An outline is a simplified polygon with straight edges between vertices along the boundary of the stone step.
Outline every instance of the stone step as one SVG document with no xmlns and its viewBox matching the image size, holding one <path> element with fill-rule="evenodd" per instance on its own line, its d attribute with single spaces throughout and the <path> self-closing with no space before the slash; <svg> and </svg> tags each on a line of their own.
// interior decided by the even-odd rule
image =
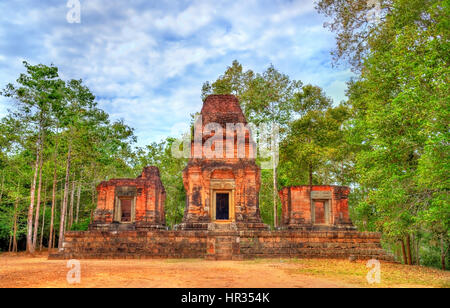
<svg viewBox="0 0 450 308">
<path fill-rule="evenodd" d="M 235 223 L 210 223 L 208 226 L 208 230 L 211 231 L 217 232 L 226 231 L 237 231 L 237 227 Z"/>
<path fill-rule="evenodd" d="M 58 259 L 73 258 L 191 258 L 223 259 L 276 258 L 347 258 L 354 255 L 357 259 L 368 259 L 391 260 L 392 256 L 388 255 L 381 247 L 379 239 L 364 233 L 352 232 L 341 232 L 342 236 L 337 237 L 334 233 L 313 231 L 306 233 L 290 231 L 240 231 L 226 230 L 230 226 L 219 224 L 222 230 L 195 232 L 189 231 L 138 232 L 134 231 L 104 232 L 91 231 L 85 232 L 67 232 L 65 237 L 64 250 L 53 254 L 48 258 Z"/>
</svg>

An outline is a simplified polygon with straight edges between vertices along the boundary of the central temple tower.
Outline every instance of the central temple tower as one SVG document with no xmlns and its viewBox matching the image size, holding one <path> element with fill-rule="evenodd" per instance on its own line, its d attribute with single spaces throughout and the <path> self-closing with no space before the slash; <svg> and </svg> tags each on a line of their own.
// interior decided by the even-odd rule
<svg viewBox="0 0 450 308">
<path fill-rule="evenodd" d="M 260 176 L 260 169 L 255 162 L 256 147 L 237 98 L 232 95 L 210 95 L 205 99 L 200 115 L 194 123 L 194 137 L 191 141 L 191 154 L 187 166 L 183 172 L 183 181 L 187 196 L 183 222 L 177 226 L 178 229 L 189 230 L 208 229 L 211 223 L 218 224 L 228 224 L 238 229 L 268 229 L 267 225 L 263 224 L 261 220 L 259 206 Z"/>
</svg>

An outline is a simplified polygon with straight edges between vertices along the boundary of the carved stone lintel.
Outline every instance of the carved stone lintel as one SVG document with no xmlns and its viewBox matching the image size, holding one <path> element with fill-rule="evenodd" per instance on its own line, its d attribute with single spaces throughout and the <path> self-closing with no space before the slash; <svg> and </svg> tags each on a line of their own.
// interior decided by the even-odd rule
<svg viewBox="0 0 450 308">
<path fill-rule="evenodd" d="M 235 189 L 236 185 L 235 186 L 235 182 L 233 179 L 227 180 L 223 180 L 211 179 L 210 184 L 210 188 L 213 189 L 223 189 L 230 190 Z"/>
</svg>

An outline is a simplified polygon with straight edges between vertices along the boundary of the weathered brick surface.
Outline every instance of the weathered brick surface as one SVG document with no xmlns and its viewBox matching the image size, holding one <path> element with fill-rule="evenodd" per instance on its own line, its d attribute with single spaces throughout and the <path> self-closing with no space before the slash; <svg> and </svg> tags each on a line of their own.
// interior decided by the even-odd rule
<svg viewBox="0 0 450 308">
<path fill-rule="evenodd" d="M 259 207 L 260 169 L 256 163 L 254 157 L 255 145 L 248 130 L 243 129 L 247 123 L 236 96 L 230 95 L 212 95 L 207 97 L 203 105 L 200 116 L 195 123 L 195 132 L 191 148 L 191 157 L 183 173 L 183 181 L 186 192 L 186 206 L 183 221 L 177 228 L 182 230 L 197 229 L 206 229 L 209 223 L 215 221 L 214 210 L 214 192 L 220 190 L 230 192 L 230 221 L 238 223 L 240 228 L 246 228 L 267 229 L 266 225 L 262 223 Z M 227 135 L 227 126 L 233 125 L 237 128 Z M 212 130 L 213 124 L 217 126 Z"/>
<path fill-rule="evenodd" d="M 258 258 L 346 258 L 353 256 L 358 259 L 366 259 L 375 258 L 381 260 L 392 260 L 392 256 L 386 254 L 380 245 L 380 235 L 376 233 L 362 233 L 354 231 L 302 231 L 296 230 L 262 231 L 249 230 L 245 231 L 227 230 L 215 230 L 211 231 L 131 231 L 108 232 L 104 231 L 67 232 L 63 249 L 58 253 L 50 255 L 49 259 L 68 259 L 72 258 L 81 259 L 148 258 L 205 258 L 209 260 L 236 260 Z"/>
<path fill-rule="evenodd" d="M 175 231 L 121 231 L 117 232 L 105 231 L 89 231 L 85 232 L 66 232 L 65 241 L 62 251 L 50 256 L 50 258 L 62 259 L 75 258 L 83 259 L 138 258 L 166 258 L 169 256 L 172 258 L 197 258 L 204 257 L 206 246 L 206 233 L 195 231 L 182 233 Z"/>
<path fill-rule="evenodd" d="M 317 209 L 314 222 L 311 213 L 311 186 L 288 187 L 279 192 L 282 203 L 282 230 L 269 231 L 261 219 L 259 209 L 260 169 L 252 156 L 254 144 L 247 131 L 242 139 L 235 133 L 230 143 L 232 147 L 222 149 L 232 156 L 208 157 L 203 147 L 210 137 L 214 136 L 227 143 L 226 124 L 247 124 L 236 97 L 228 95 L 212 95 L 205 100 L 199 121 L 194 124 L 201 137 L 199 149 L 195 145 L 195 135 L 191 150 L 192 157 L 182 174 L 187 197 L 183 223 L 173 231 L 164 230 L 164 206 L 165 192 L 156 167 L 147 167 L 137 179 L 116 179 L 101 183 L 98 187 L 98 206 L 89 232 L 66 232 L 64 246 L 58 253 L 50 255 L 51 259 L 88 258 L 203 258 L 210 260 L 236 260 L 256 258 L 345 258 L 352 257 L 362 259 L 374 258 L 388 260 L 393 259 L 381 249 L 379 233 L 361 233 L 353 230 L 348 214 L 347 198 L 349 191 L 348 187 L 332 186 L 312 186 L 315 196 L 328 196 L 330 212 L 325 212 L 323 201 L 315 200 Z M 118 223 L 115 207 L 121 196 L 134 199 L 133 223 Z M 215 219 L 215 214 L 214 193 L 229 194 L 229 219 Z M 220 128 L 213 132 L 205 127 L 211 123 L 218 123 L 223 129 L 223 136 L 219 135 Z M 238 157 L 239 148 L 244 149 L 244 157 Z M 215 145 L 209 147 L 212 151 L 216 150 Z"/>
<path fill-rule="evenodd" d="M 348 187 L 343 186 L 326 185 L 298 186 L 285 187 L 278 192 L 282 203 L 282 214 L 281 225 L 286 228 L 305 229 L 309 230 L 314 229 L 354 229 L 349 217 L 348 204 L 348 195 L 350 191 Z M 329 192 L 330 199 L 312 199 L 311 194 L 320 192 Z M 325 206 L 325 202 L 328 202 L 329 216 L 328 221 L 326 221 Z M 315 221 L 313 221 L 312 204 L 315 209 Z"/>
<path fill-rule="evenodd" d="M 145 167 L 140 176 L 135 179 L 114 179 L 102 182 L 97 186 L 98 198 L 97 208 L 94 214 L 94 220 L 91 229 L 104 230 L 112 230 L 116 229 L 120 230 L 141 229 L 163 228 L 165 224 L 164 204 L 166 196 L 165 190 L 160 179 L 158 167 Z M 134 203 L 134 211 L 132 211 L 133 221 L 127 224 L 118 225 L 113 223 L 120 220 L 120 214 L 117 213 L 118 209 L 117 204 L 122 197 L 128 197 Z"/>
</svg>

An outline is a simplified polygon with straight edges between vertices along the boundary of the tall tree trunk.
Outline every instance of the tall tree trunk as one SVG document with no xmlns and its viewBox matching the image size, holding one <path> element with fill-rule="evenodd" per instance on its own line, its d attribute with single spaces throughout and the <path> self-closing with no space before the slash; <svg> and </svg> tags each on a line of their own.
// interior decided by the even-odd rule
<svg viewBox="0 0 450 308">
<path fill-rule="evenodd" d="M 416 243 L 415 247 L 416 255 L 416 265 L 420 266 L 420 240 L 421 242 L 420 236 L 416 236 Z"/>
<path fill-rule="evenodd" d="M 92 182 L 91 185 L 91 197 L 92 205 L 95 209 L 96 205 L 96 201 L 95 203 L 96 195 L 96 188 L 94 182 Z"/>
<path fill-rule="evenodd" d="M 403 259 L 403 261 L 405 265 L 408 263 L 407 257 L 406 255 L 405 244 L 403 239 L 400 240 L 402 253 Z"/>
<path fill-rule="evenodd" d="M 65 183 L 61 180 L 60 191 L 60 208 L 59 206 L 60 218 L 61 218 L 63 206 L 64 200 L 64 187 Z M 56 246 L 56 242 L 55 240 L 53 247 L 54 249 Z M 56 231 L 54 232 L 55 236 L 54 237 L 56 240 L 56 233 L 55 235 Z M 59 241 L 59 236 L 58 238 L 58 243 Z M 60 223 L 61 225 L 61 222 Z"/>
<path fill-rule="evenodd" d="M 43 214 L 41 230 L 40 238 L 40 242 L 39 251 L 42 251 L 43 247 L 43 238 L 45 222 L 45 214 L 46 206 L 44 202 L 43 207 Z"/>
<path fill-rule="evenodd" d="M 17 204 L 15 201 L 15 209 L 14 218 L 13 227 L 12 244 L 12 252 L 17 252 L 17 237 L 16 239 L 17 231 L 17 212 L 16 214 L 17 208 Z"/>
<path fill-rule="evenodd" d="M 56 201 L 57 176 L 57 160 L 58 144 L 59 138 L 56 138 L 55 145 L 53 160 L 54 162 L 53 178 L 52 193 L 52 194 L 51 217 L 49 235 L 49 239 L 48 250 L 52 249 L 54 246 L 53 238 L 54 226 L 54 220 Z M 58 130 L 57 128 L 57 132 L 58 134 Z"/>
<path fill-rule="evenodd" d="M 39 165 L 39 170 L 38 189 L 36 206 L 36 210 L 34 226 L 33 241 L 33 248 L 35 251 L 36 247 L 37 239 L 39 225 L 40 211 L 41 196 L 42 182 L 43 162 L 43 147 L 41 144 L 41 155 Z"/>
<path fill-rule="evenodd" d="M 311 162 L 308 166 L 309 183 L 310 189 L 312 189 L 313 183 L 313 170 Z"/>
<path fill-rule="evenodd" d="M 40 240 L 39 251 L 42 251 L 43 245 L 43 239 L 45 223 L 45 219 L 46 201 L 46 188 L 44 191 L 43 212 L 42 215 L 42 224 L 41 229 Z M 45 184 L 44 187 L 47 187 Z"/>
<path fill-rule="evenodd" d="M 406 237 L 406 247 L 408 259 L 408 265 L 412 265 L 412 260 L 411 249 L 410 236 L 409 233 Z"/>
<path fill-rule="evenodd" d="M 70 190 L 70 174 L 69 176 L 69 183 L 68 190 L 67 203 L 65 213 L 65 217 L 64 230 L 64 234 L 67 230 L 67 229 L 69 218 L 68 212 L 69 214 L 69 206 Z"/>
<path fill-rule="evenodd" d="M 77 198 L 76 213 L 76 223 L 78 223 L 79 219 L 80 202 L 81 194 L 81 184 L 82 178 L 80 174 L 80 178 L 78 184 Z"/>
<path fill-rule="evenodd" d="M 94 209 L 95 209 L 97 204 L 96 200 L 97 194 L 95 183 L 96 182 L 92 182 L 91 185 L 91 201 L 92 203 L 90 217 L 90 224 L 94 223 L 93 222 L 94 213 Z"/>
<path fill-rule="evenodd" d="M 61 213 L 60 226 L 58 244 L 58 248 L 61 249 L 64 241 L 65 217 L 66 212 L 67 208 L 68 195 L 69 183 L 70 168 L 71 162 L 71 145 L 69 142 L 69 147 L 67 156 L 66 165 L 65 186 L 64 193 L 64 197 L 63 204 L 61 209 Z"/>
<path fill-rule="evenodd" d="M 56 175 L 56 168 L 55 168 L 53 181 L 52 194 L 51 216 L 50 224 L 49 237 L 48 251 L 49 250 L 53 248 L 53 238 L 54 218 L 55 212 L 56 192 L 56 182 L 57 184 Z"/>
<path fill-rule="evenodd" d="M 273 178 L 273 195 L 274 227 L 277 228 L 278 226 L 278 190 L 277 177 L 278 151 L 278 144 L 279 132 L 278 127 L 274 121 L 272 121 L 271 144 L 272 156 Z M 271 106 L 271 110 L 273 113 L 273 106 Z"/>
<path fill-rule="evenodd" d="M 4 186 L 5 176 L 5 172 L 2 172 L 2 177 L 0 191 L 0 205 L 1 203 L 1 202 L 3 194 Z"/>
<path fill-rule="evenodd" d="M 35 196 L 36 182 L 38 173 L 40 157 L 40 134 L 37 142 L 36 153 L 36 157 L 34 169 L 34 173 L 30 191 L 30 203 L 28 211 L 27 222 L 27 245 L 26 243 L 27 248 L 27 252 L 32 254 L 34 253 L 33 242 L 33 220 L 34 206 Z"/>
<path fill-rule="evenodd" d="M 441 257 L 441 266 L 443 271 L 447 270 L 446 269 L 446 256 L 448 249 L 448 247 L 445 247 L 445 244 L 444 237 L 442 234 L 440 239 Z"/>
<path fill-rule="evenodd" d="M 61 179 L 60 186 L 60 191 L 59 206 L 60 220 L 61 218 L 63 205 L 64 195 L 64 184 L 62 180 Z M 57 247 L 56 246 L 56 225 L 55 227 L 54 233 L 53 248 Z M 60 228 L 61 223 L 60 221 L 59 226 Z M 58 243 L 59 241 L 59 236 L 58 238 Z"/>
<path fill-rule="evenodd" d="M 54 230 L 53 235 L 53 242 L 52 247 L 55 248 L 56 244 L 56 234 L 57 234 L 56 230 Z"/>
<path fill-rule="evenodd" d="M 278 227 L 278 202 L 277 179 L 277 170 L 275 162 L 273 164 L 273 201 L 274 221 L 274 226 L 275 228 Z"/>
<path fill-rule="evenodd" d="M 13 237 L 13 246 L 12 250 L 13 252 L 17 252 L 17 237 L 16 239 L 17 231 L 17 214 L 18 210 L 19 196 L 20 180 L 18 181 L 17 190 L 17 194 L 16 199 L 14 205 L 14 218 Z"/>
<path fill-rule="evenodd" d="M 11 232 L 9 239 L 8 253 L 9 252 L 11 252 L 12 246 L 12 234 Z"/>
<path fill-rule="evenodd" d="M 311 216 L 311 221 L 314 225 L 315 223 L 315 213 L 313 210 L 313 201 L 312 197 L 313 185 L 312 168 L 312 164 L 310 162 L 308 165 L 309 187 L 309 197 Z"/>
<path fill-rule="evenodd" d="M 76 182 L 74 181 L 72 181 L 72 185 L 70 201 L 69 218 L 69 228 L 70 230 L 73 224 L 74 218 L 74 200 L 75 196 Z"/>
</svg>

